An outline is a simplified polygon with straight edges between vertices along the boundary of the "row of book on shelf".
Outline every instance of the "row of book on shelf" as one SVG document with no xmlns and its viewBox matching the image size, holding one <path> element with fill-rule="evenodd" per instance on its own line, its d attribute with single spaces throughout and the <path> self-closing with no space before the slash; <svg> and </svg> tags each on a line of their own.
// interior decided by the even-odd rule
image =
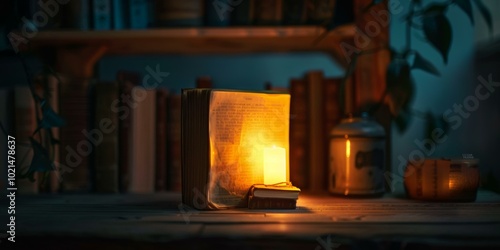
<svg viewBox="0 0 500 250">
<path fill-rule="evenodd" d="M 62 4 L 57 1 L 45 1 L 32 0 L 22 3 L 21 10 L 23 16 L 30 17 L 34 25 L 40 22 L 37 18 L 43 13 L 51 15 L 46 24 L 38 28 L 59 29 L 99 30 L 143 29 L 153 27 L 188 27 L 213 26 L 217 27 L 230 26 L 269 25 L 325 25 L 333 22 L 340 24 L 352 21 L 352 10 L 352 4 L 350 0 L 218 0 L 118 0 L 72 0 Z M 340 11 L 334 11 L 339 7 Z"/>
<path fill-rule="evenodd" d="M 87 79 L 67 78 L 61 75 L 48 75 L 37 77 L 34 82 L 35 92 L 49 103 L 53 110 L 65 119 L 65 126 L 52 130 L 52 135 L 59 143 L 52 150 L 58 171 L 53 171 L 45 178 L 38 174 L 35 182 L 25 179 L 17 179 L 18 190 L 22 193 L 57 192 L 93 192 L 114 193 L 118 192 L 147 193 L 162 191 L 181 191 L 181 95 L 172 93 L 163 88 L 148 89 L 142 88 L 140 73 L 122 71 L 118 73 L 116 82 L 94 82 Z M 266 90 L 291 93 L 289 146 L 290 182 L 303 190 L 319 191 L 326 190 L 328 167 L 328 132 L 342 119 L 339 104 L 340 78 L 325 78 L 322 71 L 310 71 L 302 78 L 291 79 L 288 87 L 277 87 L 267 84 Z M 30 166 L 33 153 L 29 138 L 33 136 L 35 140 L 47 142 L 50 137 L 45 133 L 33 134 L 37 127 L 37 121 L 43 113 L 40 105 L 36 105 L 29 87 L 20 86 L 12 89 L 1 89 L 0 94 L 1 105 L 0 120 L 8 132 L 17 139 L 16 166 L 18 178 Z M 213 87 L 210 77 L 199 77 L 195 85 L 200 88 L 209 88 Z M 6 184 L 7 171 L 2 171 L 2 187 Z M 2 159 L 7 157 L 6 149 L 0 147 Z"/>
</svg>

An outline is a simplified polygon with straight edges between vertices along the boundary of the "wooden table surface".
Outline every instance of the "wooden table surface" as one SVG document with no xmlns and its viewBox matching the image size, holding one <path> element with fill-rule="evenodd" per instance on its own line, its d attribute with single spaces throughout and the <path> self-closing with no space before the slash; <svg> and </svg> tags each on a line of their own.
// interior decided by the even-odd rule
<svg viewBox="0 0 500 250">
<path fill-rule="evenodd" d="M 419 202 L 387 195 L 383 198 L 363 199 L 345 199 L 322 194 L 300 194 L 297 210 L 259 210 L 237 209 L 213 211 L 196 211 L 183 206 L 179 193 L 163 193 L 147 195 L 99 195 L 95 194 L 81 195 L 50 195 L 18 196 L 16 200 L 16 247 L 31 247 L 36 246 L 40 249 L 91 249 L 96 246 L 108 249 L 236 249 L 442 249 L 485 248 L 500 249 L 500 195 L 487 191 L 480 191 L 475 203 L 441 203 Z M 2 224 L 6 225 L 7 206 L 6 199 L 2 199 L 0 206 Z M 5 230 L 0 230 L 0 250 L 6 242 Z"/>
</svg>

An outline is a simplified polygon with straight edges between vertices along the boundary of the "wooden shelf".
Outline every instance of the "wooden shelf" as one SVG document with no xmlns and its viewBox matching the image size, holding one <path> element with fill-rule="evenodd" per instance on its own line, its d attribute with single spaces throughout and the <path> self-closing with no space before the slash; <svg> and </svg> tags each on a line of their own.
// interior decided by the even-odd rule
<svg viewBox="0 0 500 250">
<path fill-rule="evenodd" d="M 106 46 L 106 54 L 122 55 L 141 54 L 235 54 L 265 52 L 286 52 L 319 51 L 330 53 L 343 64 L 345 60 L 340 50 L 340 42 L 351 40 L 355 33 L 355 25 L 344 25 L 332 30 L 318 42 L 318 38 L 325 34 L 325 29 L 317 26 L 283 27 L 271 27 L 199 28 L 158 29 L 138 30 L 102 31 L 42 31 L 29 42 L 30 49 L 51 48 L 65 48 Z"/>
</svg>

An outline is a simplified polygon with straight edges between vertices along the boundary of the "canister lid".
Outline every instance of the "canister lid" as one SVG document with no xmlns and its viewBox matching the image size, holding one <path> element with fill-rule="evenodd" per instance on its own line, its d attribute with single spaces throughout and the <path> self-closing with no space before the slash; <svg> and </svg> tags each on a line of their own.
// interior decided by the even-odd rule
<svg viewBox="0 0 500 250">
<path fill-rule="evenodd" d="M 343 119 L 339 125 L 338 125 L 331 131 L 330 136 L 333 137 L 358 136 L 367 137 L 385 137 L 385 131 L 383 127 L 375 121 L 370 118 L 367 113 L 362 113 L 361 117 L 351 117 Z"/>
</svg>

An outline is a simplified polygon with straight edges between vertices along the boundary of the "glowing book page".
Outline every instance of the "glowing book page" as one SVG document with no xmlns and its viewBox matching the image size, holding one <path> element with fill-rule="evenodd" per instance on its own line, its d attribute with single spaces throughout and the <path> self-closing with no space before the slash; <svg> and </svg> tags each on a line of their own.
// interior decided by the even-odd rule
<svg viewBox="0 0 500 250">
<path fill-rule="evenodd" d="M 244 92 L 212 91 L 209 112 L 209 130 L 211 167 L 209 177 L 208 200 L 213 206 L 221 208 L 226 207 L 245 206 L 245 196 L 252 185 L 263 183 L 264 149 L 274 147 L 280 147 L 286 149 L 286 169 L 288 169 L 289 108 L 290 98 L 289 94 L 273 94 Z M 288 170 L 285 177 L 288 181 Z"/>
</svg>

